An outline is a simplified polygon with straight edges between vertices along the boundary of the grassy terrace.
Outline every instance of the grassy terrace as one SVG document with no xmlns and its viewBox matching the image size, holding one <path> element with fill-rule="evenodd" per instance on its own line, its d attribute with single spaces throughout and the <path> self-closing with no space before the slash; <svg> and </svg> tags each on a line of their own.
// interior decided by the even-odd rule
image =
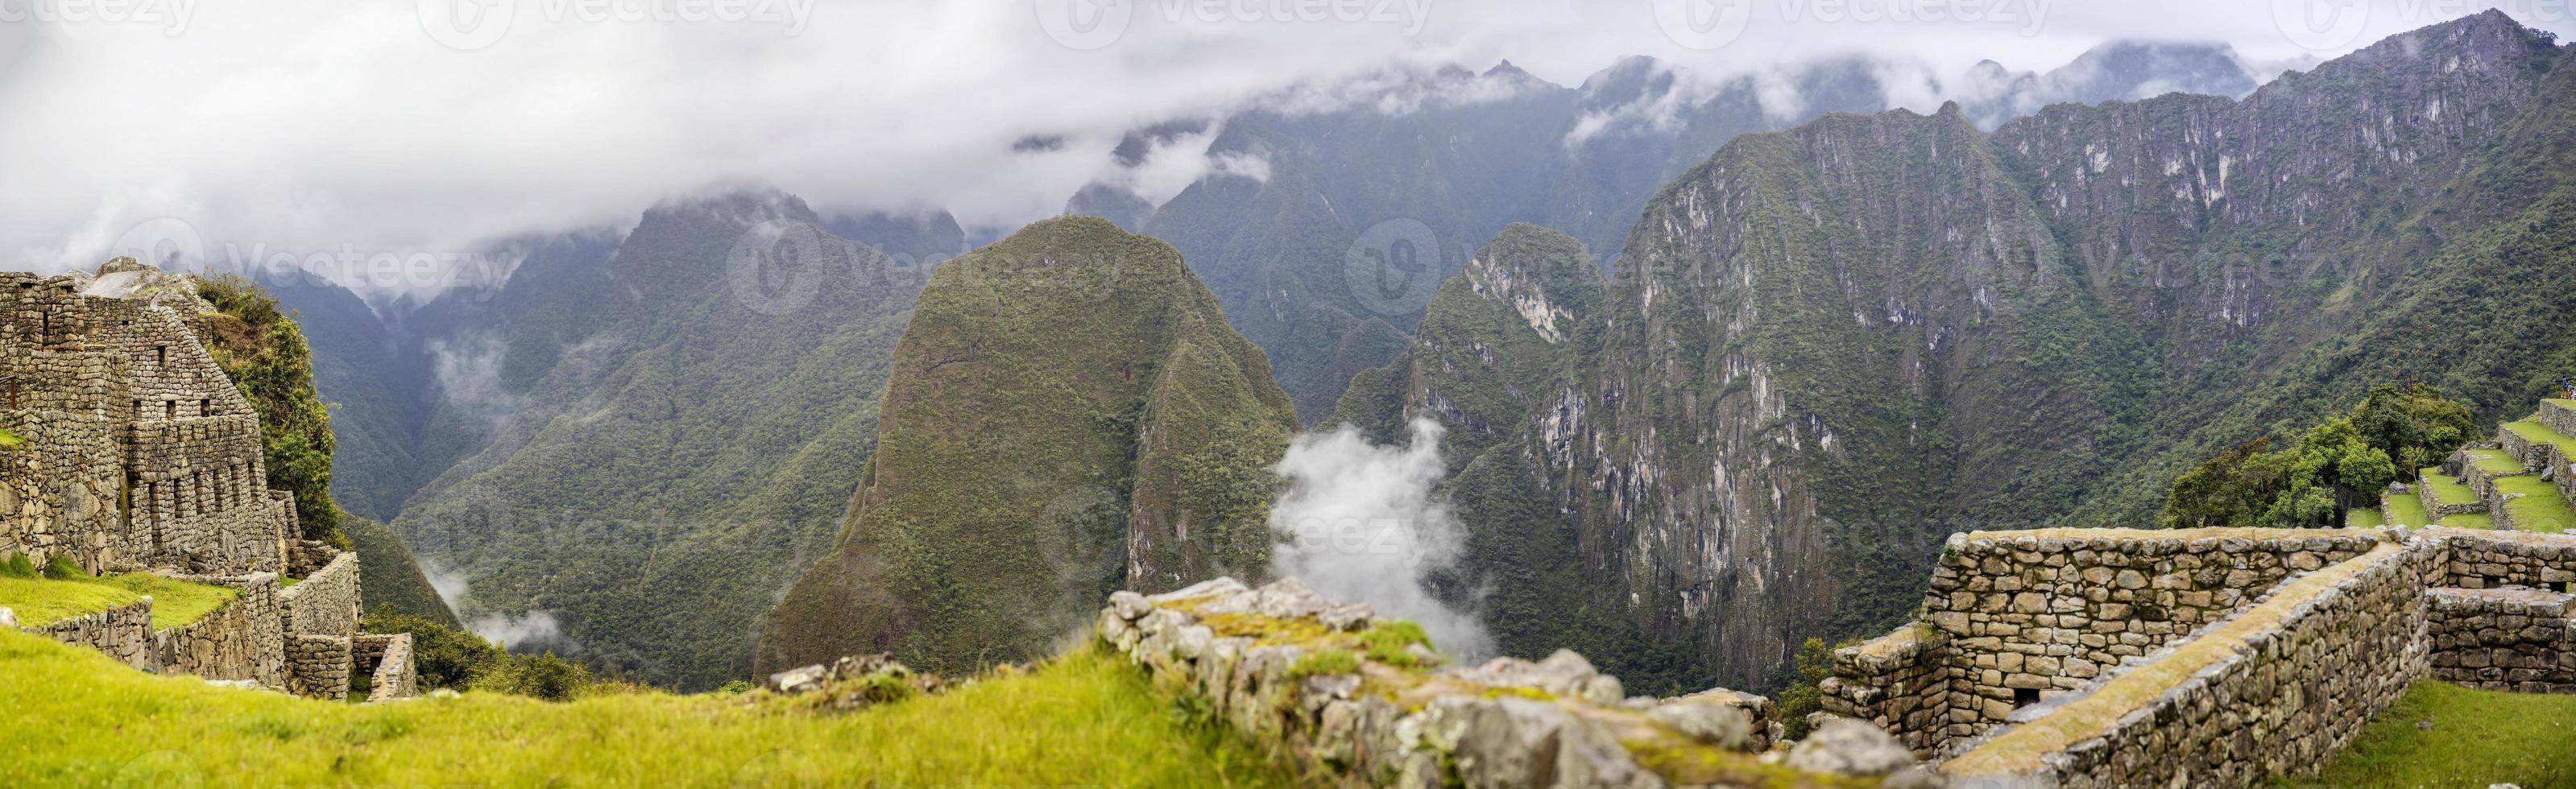
<svg viewBox="0 0 2576 789">
<path fill-rule="evenodd" d="M 644 692 L 553 703 L 482 693 L 388 705 L 353 705 L 211 686 L 195 679 L 144 675 L 94 652 L 14 632 L 0 633 L 0 728 L 0 758 L 11 785 L 371 785 L 612 786 L 1043 785 L 1241 787 L 1288 786 L 1293 778 L 1228 733 L 1186 722 L 1136 669 L 1110 654 L 1085 648 L 1028 673 L 989 676 L 954 691 L 853 712 L 820 712 L 762 694 L 680 696 Z"/>
<path fill-rule="evenodd" d="M 2469 513 L 2442 517 L 2436 525 L 2453 528 L 2479 530 L 2491 530 L 2495 528 L 2491 515 L 2484 513 Z"/>
<path fill-rule="evenodd" d="M 2428 499 L 2423 503 L 2428 510 L 2444 505 L 2456 505 L 2476 502 L 2481 499 L 2476 493 L 2455 478 L 2441 474 L 2434 468 L 2421 469 L 2419 489 Z"/>
<path fill-rule="evenodd" d="M 2403 550 L 2394 544 L 2383 544 L 2360 556 L 2307 574 L 2282 585 L 2272 597 L 2209 629 L 2203 636 L 2185 643 L 2163 658 L 2129 669 L 2091 692 L 2038 719 L 2025 723 L 1942 765 L 1941 771 L 1955 778 L 2000 778 L 2030 774 L 2041 766 L 2040 756 L 2064 750 L 2069 745 L 2103 734 L 2130 712 L 2140 709 L 2204 669 L 2236 656 L 2248 636 L 2277 626 L 2298 607 L 2376 562 L 2387 561 Z"/>
<path fill-rule="evenodd" d="M 2273 781 L 2280 786 L 2484 787 L 2503 782 L 2534 788 L 2576 785 L 2576 714 L 2576 696 L 2514 693 L 2471 689 L 2424 679 L 2364 728 L 2358 737 L 2316 777 Z"/>
<path fill-rule="evenodd" d="M 2556 486 L 2534 475 L 2498 478 L 2494 485 L 2500 494 L 2524 494 L 2502 502 L 2515 528 L 2522 531 L 2562 533 L 2576 527 L 2576 511 L 2572 511 Z"/>
<path fill-rule="evenodd" d="M 2465 450 L 2463 454 L 2469 459 L 2474 466 L 2490 475 L 2517 475 L 2529 472 L 2519 461 L 2498 450 Z"/>
<path fill-rule="evenodd" d="M 2416 495 L 2411 493 L 2386 495 L 2383 500 L 2383 522 L 2388 525 L 2397 525 L 2415 527 L 2432 526 L 2432 520 Z"/>
<path fill-rule="evenodd" d="M 2576 459 L 2576 439 L 2559 433 L 2534 419 L 2526 419 L 2520 421 L 2502 424 L 2501 428 L 2512 431 L 2526 440 L 2536 444 L 2551 444 L 2557 446 L 2563 456 Z"/>
<path fill-rule="evenodd" d="M 2348 528 L 2375 528 L 2386 525 L 2385 517 L 2379 509 L 2373 508 L 2357 508 L 2347 511 L 2344 525 Z"/>
<path fill-rule="evenodd" d="M 142 573 L 86 579 L 60 580 L 0 577 L 0 607 L 11 608 L 23 626 L 39 626 L 69 618 L 98 613 L 137 602 L 145 595 L 153 597 L 153 628 L 164 629 L 193 623 L 240 595 L 239 589 L 180 581 Z"/>
</svg>

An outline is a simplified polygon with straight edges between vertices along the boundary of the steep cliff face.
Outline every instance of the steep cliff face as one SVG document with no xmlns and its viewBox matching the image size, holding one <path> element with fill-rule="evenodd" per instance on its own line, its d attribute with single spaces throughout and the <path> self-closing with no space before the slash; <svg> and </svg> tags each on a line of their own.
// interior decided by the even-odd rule
<svg viewBox="0 0 2576 789">
<path fill-rule="evenodd" d="M 806 566 L 829 550 L 873 442 L 889 358 L 926 272 L 821 230 L 822 220 L 792 195 L 762 192 L 713 195 L 656 206 L 603 255 L 531 257 L 500 294 L 412 314 L 490 330 L 459 336 L 442 349 L 443 419 L 488 439 L 415 493 L 394 526 L 431 565 L 449 568 L 465 586 L 460 614 L 517 645 L 544 646 L 660 684 L 703 689 L 749 673 L 759 617 Z"/>
<path fill-rule="evenodd" d="M 759 655 L 761 670 L 826 660 L 851 652 L 892 651 L 910 665 L 943 672 L 1043 655 L 1056 638 L 1079 627 L 1113 589 L 1166 590 L 1217 575 L 1262 576 L 1269 556 L 1270 473 L 1297 422 L 1261 351 L 1227 326 L 1214 298 L 1170 246 L 1090 216 L 1043 221 L 939 267 L 895 350 L 876 443 L 837 546 L 801 577 L 767 620 Z"/>
<path fill-rule="evenodd" d="M 1499 409 L 1458 394 L 1466 377 L 1522 383 L 1504 354 L 1480 356 L 1467 377 L 1429 317 L 1406 362 L 1360 376 L 1337 417 L 1376 428 L 1415 414 L 1438 417 L 1475 442 L 1448 490 L 1476 535 L 1462 583 L 1489 582 L 1484 614 L 1510 653 L 1579 645 L 1630 675 L 1767 687 L 1803 637 L 1871 632 L 1905 615 L 1941 536 L 1961 528 L 2146 524 L 2170 477 L 2207 447 L 2245 441 L 2322 403 L 2347 403 L 2370 383 L 2335 366 L 2365 363 L 2389 377 L 2440 375 L 2439 360 L 2484 354 L 2402 334 L 2395 325 L 2456 325 L 2457 320 L 2393 316 L 2428 297 L 2457 310 L 2558 316 L 2557 300 L 2485 291 L 2464 271 L 2527 269 L 2554 244 L 2541 229 L 2503 240 L 2516 201 L 2553 194 L 2528 178 L 2510 182 L 2498 147 L 2543 127 L 2558 52 L 2544 37 L 2492 12 L 2416 31 L 2234 99 L 2173 94 L 2134 103 L 2057 107 L 1985 134 L 1954 104 L 1935 114 L 1832 115 L 1787 132 L 1743 135 L 1658 193 L 1628 237 L 1617 275 L 1553 359 L 1559 372 L 1515 428 L 1493 429 Z M 2576 342 L 2517 342 L 2539 359 L 2561 358 Z M 1482 298 L 1485 316 L 1518 314 L 1524 298 Z M 1482 294 L 1472 270 L 1443 288 Z M 1598 639 L 1631 639 L 1646 648 L 1604 648 Z"/>
</svg>

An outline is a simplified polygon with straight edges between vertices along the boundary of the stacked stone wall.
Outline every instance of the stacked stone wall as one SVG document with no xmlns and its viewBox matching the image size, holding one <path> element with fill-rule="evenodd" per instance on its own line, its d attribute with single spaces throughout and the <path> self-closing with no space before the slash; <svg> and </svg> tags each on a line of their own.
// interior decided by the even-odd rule
<svg viewBox="0 0 2576 789">
<path fill-rule="evenodd" d="M 1476 668 L 1422 669 L 1362 658 L 1319 671 L 1320 656 L 1356 648 L 1349 642 L 1376 621 L 1366 605 L 1338 605 L 1289 580 L 1251 591 L 1230 578 L 1152 597 L 1120 591 L 1098 618 L 1097 636 L 1138 663 L 1162 690 L 1200 699 L 1213 716 L 1246 737 L 1297 758 L 1314 784 L 1488 787 L 1727 785 L 1801 781 L 1800 775 L 1741 752 L 1765 742 L 1742 705 L 1709 699 L 1740 694 L 1698 694 L 1677 699 L 1625 698 L 1617 679 L 1596 673 L 1581 656 L 1565 651 L 1538 663 L 1502 658 Z M 1903 766 L 1903 749 L 1879 736 L 1877 746 L 1896 755 L 1897 765 L 1878 767 L 1880 774 Z M 1845 779 L 1852 786 L 1877 785 L 1876 779 Z"/>
<path fill-rule="evenodd" d="M 2436 529 L 2426 532 L 2445 540 L 2449 546 L 2444 585 L 2472 589 L 2518 586 L 2559 591 L 2576 591 L 2576 536 L 2519 532 Z"/>
<path fill-rule="evenodd" d="M 334 700 L 345 700 L 348 696 L 352 666 L 352 639 L 344 637 L 298 634 L 290 634 L 286 637 L 285 656 L 288 667 L 288 689 L 297 695 Z"/>
<path fill-rule="evenodd" d="M 287 632 L 294 634 L 332 636 L 345 638 L 356 632 L 360 595 L 360 580 L 357 559 L 355 553 L 338 553 L 326 566 L 281 592 Z"/>
<path fill-rule="evenodd" d="M 26 632 L 43 636 L 62 643 L 90 647 L 132 667 L 155 671 L 159 669 L 156 637 L 152 625 L 152 603 L 148 599 L 98 613 L 69 618 L 35 627 L 21 628 Z"/>
<path fill-rule="evenodd" d="M 1949 708 L 1953 685 L 1948 633 L 1916 624 L 1865 643 L 1836 650 L 1834 660 L 1835 675 L 1820 682 L 1821 704 L 1828 713 L 1869 722 L 1896 736 L 1918 758 L 1928 758 L 1947 743 L 1957 727 L 1980 720 L 1977 711 L 1963 710 L 1955 713 Z"/>
<path fill-rule="evenodd" d="M 279 689 L 288 688 L 278 577 L 271 572 L 240 577 L 182 576 L 179 580 L 228 586 L 241 590 L 243 594 L 196 622 L 155 633 L 158 662 L 165 673 L 183 673 L 216 680 L 254 680 L 264 687 Z"/>
<path fill-rule="evenodd" d="M 418 696 L 416 673 L 413 661 L 413 640 L 409 633 L 396 634 L 367 634 L 354 637 L 351 641 L 353 673 L 368 676 L 370 680 L 367 700 L 371 702 Z"/>
<path fill-rule="evenodd" d="M 0 413 L 0 427 L 27 439 L 23 445 L 0 454 L 0 554 L 21 553 L 40 566 L 56 556 L 68 556 L 90 572 L 113 572 L 142 566 L 150 562 L 153 543 L 147 533 L 133 528 L 121 511 L 124 492 L 118 427 L 107 417 L 87 412 L 11 410 Z"/>
<path fill-rule="evenodd" d="M 2069 787 L 2168 786 L 2245 787 L 2270 775 L 2311 775 L 2427 669 L 2427 589 L 2443 572 L 2445 548 L 2438 539 L 2400 545 L 2388 545 L 2286 585 L 2274 596 L 2169 655 L 2135 667 L 2048 715 L 2015 728 L 1943 765 L 1943 772 L 1975 782 L 2018 782 Z"/>
<path fill-rule="evenodd" d="M 2236 612 L 2287 577 L 2348 559 L 2380 543 L 2376 533 L 2240 529 L 2188 529 L 2180 530 L 2056 530 L 1955 534 L 1935 569 L 1924 607 L 1924 621 L 1946 636 L 1948 694 L 1939 716 L 1908 714 L 1895 731 L 1910 745 L 1928 740 L 1942 742 L 1971 737 L 2005 720 L 2035 692 L 2045 699 L 2086 685 L 2108 669 L 2188 637 L 2195 629 Z M 1844 680 L 1897 696 L 1887 677 L 1856 675 Z M 1927 737 L 1916 726 L 1938 720 L 1943 730 Z"/>
<path fill-rule="evenodd" d="M 117 350 L 130 360 L 128 418 L 135 420 L 192 418 L 253 413 L 244 396 L 198 341 L 185 319 L 174 310 L 128 299 L 96 298 L 85 300 L 92 315 L 92 348 Z"/>
<path fill-rule="evenodd" d="M 126 462 L 131 478 L 133 519 L 156 536 L 164 564 L 206 572 L 280 572 L 282 541 L 288 537 L 289 517 L 267 490 L 258 418 L 251 413 L 135 422 L 131 427 Z"/>
<path fill-rule="evenodd" d="M 2469 687 L 2529 693 L 2576 693 L 2576 595 L 2525 589 L 2435 589 L 2429 597 L 2428 634 L 2431 643 L 2430 670 L 2433 677 Z"/>
</svg>

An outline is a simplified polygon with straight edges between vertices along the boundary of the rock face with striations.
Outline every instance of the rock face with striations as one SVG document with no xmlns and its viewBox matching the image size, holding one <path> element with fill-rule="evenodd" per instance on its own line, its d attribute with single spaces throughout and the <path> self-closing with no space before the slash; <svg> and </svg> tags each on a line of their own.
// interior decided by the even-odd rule
<svg viewBox="0 0 2576 789">
<path fill-rule="evenodd" d="M 1296 417 L 1260 350 L 1229 328 L 1214 299 L 1170 246 L 1089 216 L 1044 220 L 938 268 L 896 349 L 877 441 L 835 552 L 806 572 L 768 618 L 758 656 L 763 671 L 848 653 L 886 651 L 909 664 L 942 673 L 1037 656 L 1082 623 L 1116 589 L 1165 590 L 1221 574 L 1262 575 L 1269 557 L 1270 468 L 1284 451 Z"/>
<path fill-rule="evenodd" d="M 2513 169 L 2496 146 L 2529 137 L 2520 159 L 2547 163 L 2573 77 L 2548 38 L 2492 11 L 2404 34 L 2237 98 L 2170 94 L 2139 102 L 2056 106 L 1985 133 L 1955 104 L 1933 114 L 1832 115 L 1786 132 L 1741 135 L 1647 204 L 1595 306 L 1541 309 L 1583 303 L 1580 283 L 1498 289 L 1472 268 L 1441 292 L 1465 310 L 1433 311 L 1404 362 L 1358 376 L 1336 417 L 1377 430 L 1413 415 L 1441 419 L 1461 441 L 1449 492 L 1471 532 L 1461 588 L 1489 588 L 1483 614 L 1507 654 L 1575 647 L 1639 687 L 1768 686 L 1804 637 L 1872 633 L 1904 617 L 1944 533 L 1968 526 L 2141 524 L 2186 463 L 2368 388 L 2434 359 L 2472 370 L 2485 344 L 2440 343 L 2439 317 L 2505 311 L 2545 322 L 2576 307 L 2527 289 L 2502 294 L 2462 282 L 2471 272 L 2534 270 L 2546 239 L 2501 240 L 2559 225 L 2498 220 L 2552 193 L 2563 166 Z M 2455 389 L 2485 407 L 2530 396 L 2464 380 Z M 1530 338 L 1554 349 L 1534 374 L 1522 360 Z M 2525 356 L 2576 353 L 2576 342 L 2553 340 Z M 1475 324 L 1506 330 L 1473 337 L 1442 328 Z M 2448 301 L 2448 310 L 2414 309 L 2426 297 Z"/>
</svg>

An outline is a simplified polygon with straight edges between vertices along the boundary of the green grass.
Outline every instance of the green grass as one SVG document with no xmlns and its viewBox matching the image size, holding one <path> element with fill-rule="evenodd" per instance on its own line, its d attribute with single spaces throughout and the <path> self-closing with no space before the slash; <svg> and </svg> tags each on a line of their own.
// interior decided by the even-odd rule
<svg viewBox="0 0 2576 789">
<path fill-rule="evenodd" d="M 555 703 L 477 692 L 455 698 L 360 706 L 228 688 L 132 671 L 93 651 L 16 633 L 0 633 L 0 716 L 0 759 L 13 785 L 456 785 L 556 786 L 889 785 L 1286 786 L 1292 778 L 1231 734 L 1187 722 L 1132 666 L 1096 649 L 1077 651 L 1028 674 L 991 676 L 947 693 L 846 713 L 803 710 L 766 694 L 675 695 L 640 692 Z"/>
<path fill-rule="evenodd" d="M 2386 521 L 2380 510 L 2375 508 L 2356 508 L 2346 512 L 2345 526 L 2349 528 L 2374 528 L 2385 525 Z"/>
<path fill-rule="evenodd" d="M 2519 421 L 2506 423 L 2499 427 L 2514 432 L 2526 440 L 2536 444 L 2551 444 L 2558 447 L 2562 455 L 2571 458 L 2576 458 L 2576 439 L 2556 432 L 2535 419 L 2527 419 Z"/>
<path fill-rule="evenodd" d="M 2384 523 L 2389 524 L 2415 527 L 2430 526 L 2433 522 L 2415 493 L 2386 495 L 2383 500 Z"/>
<path fill-rule="evenodd" d="M 13 608 L 23 625 L 36 626 L 68 618 L 97 613 L 135 602 L 147 594 L 154 599 L 152 625 L 157 630 L 192 624 L 240 595 L 239 589 L 181 581 L 144 573 L 130 574 L 72 580 L 36 580 L 0 577 L 0 607 Z"/>
<path fill-rule="evenodd" d="M 2435 468 L 2422 469 L 2419 489 L 2432 498 L 2426 504 L 2428 509 L 2443 505 L 2468 503 L 2481 500 L 2478 495 L 2455 478 L 2440 474 Z"/>
<path fill-rule="evenodd" d="M 2562 533 L 2576 526 L 2576 515 L 2555 485 L 2536 476 L 2499 477 L 2494 483 L 2499 493 L 2518 493 L 2524 495 L 2504 501 L 2515 529 L 2523 531 Z"/>
<path fill-rule="evenodd" d="M 2477 468 L 2491 475 L 2520 475 L 2528 472 L 2527 468 L 2520 462 L 2497 450 L 2466 450 L 2465 454 Z"/>
<path fill-rule="evenodd" d="M 11 608 L 22 627 L 34 627 L 80 616 L 97 613 L 139 601 L 140 595 L 118 587 L 73 581 L 0 577 L 0 607 Z"/>
<path fill-rule="evenodd" d="M 2300 786 L 2483 787 L 2498 783 L 2512 783 L 2530 789 L 2576 785 L 2576 696 L 2514 693 L 2471 689 L 2431 680 L 2415 682 L 2404 696 L 2368 724 L 2355 740 L 2318 775 L 2275 784 Z M 2432 721 L 2430 729 L 2418 729 L 2418 723 Z"/>
<path fill-rule="evenodd" d="M 2437 525 L 2453 528 L 2480 530 L 2491 530 L 2495 528 L 2491 515 L 2485 513 L 2454 514 L 2441 518 Z"/>
</svg>

